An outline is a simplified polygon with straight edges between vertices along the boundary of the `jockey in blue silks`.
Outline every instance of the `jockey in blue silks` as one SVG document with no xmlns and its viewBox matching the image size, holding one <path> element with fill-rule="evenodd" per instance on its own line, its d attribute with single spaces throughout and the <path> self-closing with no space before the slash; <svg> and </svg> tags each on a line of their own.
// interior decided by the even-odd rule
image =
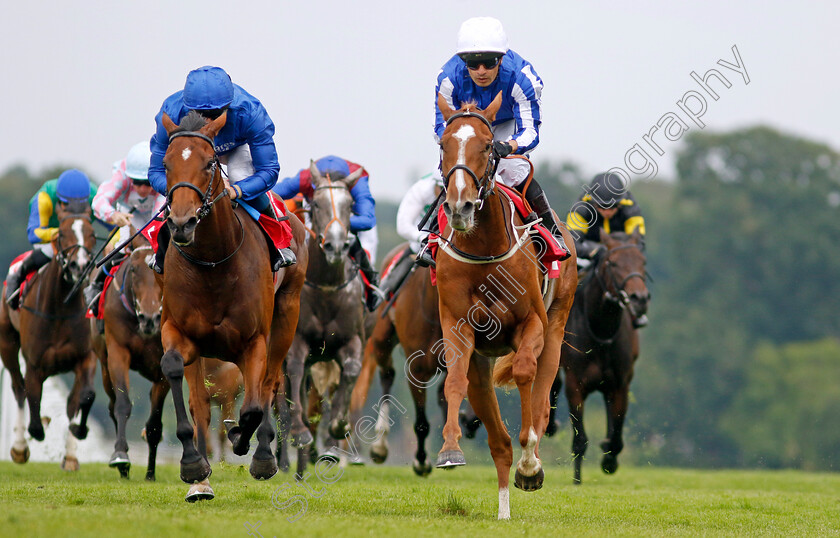
<svg viewBox="0 0 840 538">
<path fill-rule="evenodd" d="M 464 22 L 459 30 L 456 54 L 441 69 L 437 78 L 435 100 L 440 93 L 455 111 L 468 102 L 475 102 L 480 109 L 486 109 L 498 94 L 502 93 L 502 104 L 492 124 L 494 153 L 500 158 L 495 180 L 509 187 L 522 189 L 531 169 L 530 163 L 523 159 L 503 159 L 511 154 L 527 156 L 539 144 L 539 130 L 542 118 L 540 108 L 543 83 L 531 64 L 509 48 L 506 34 L 499 20 L 489 17 L 475 17 Z M 532 178 L 524 197 L 569 257 L 570 251 L 566 246 L 545 194 L 537 182 Z M 438 143 L 446 126 L 441 112 L 435 105 L 435 138 Z M 423 248 L 416 259 L 420 265 L 434 265 L 434 260 L 428 248 Z M 437 212 L 434 211 L 432 229 L 437 230 Z"/>
<path fill-rule="evenodd" d="M 365 286 L 367 309 L 374 311 L 383 298 L 376 291 L 378 284 L 378 274 L 373 268 L 370 258 L 375 256 L 378 241 L 376 230 L 375 201 L 369 189 L 369 175 L 366 169 L 350 189 L 350 193 L 353 198 L 350 220 L 350 230 L 355 236 L 348 253 L 358 266 L 372 287 Z M 294 198 L 300 192 L 308 202 L 312 199 L 314 192 L 310 170 L 306 168 L 301 170 L 294 176 L 279 181 L 272 190 L 285 200 Z M 324 175 L 331 173 L 346 177 L 363 166 L 336 156 L 330 155 L 316 161 L 316 166 L 319 172 Z"/>
<path fill-rule="evenodd" d="M 216 119 L 227 110 L 226 124 L 214 138 L 215 151 L 222 164 L 226 166 L 229 186 L 227 190 L 231 200 L 240 200 L 252 209 L 275 218 L 267 193 L 276 183 L 279 173 L 278 159 L 273 137 L 276 128 L 260 101 L 232 82 L 228 74 L 219 67 L 205 66 L 189 72 L 183 90 L 176 92 L 167 98 L 155 118 L 157 131 L 150 140 L 151 157 L 148 175 L 152 187 L 161 194 L 167 194 L 167 184 L 163 161 L 169 142 L 169 136 L 162 123 L 163 112 L 177 125 L 193 109 L 209 120 Z M 285 248 L 272 255 L 272 270 L 297 263 L 292 248 Z M 166 248 L 169 242 L 168 227 L 162 226 L 161 233 L 166 235 L 159 240 L 154 269 L 162 274 Z"/>
</svg>

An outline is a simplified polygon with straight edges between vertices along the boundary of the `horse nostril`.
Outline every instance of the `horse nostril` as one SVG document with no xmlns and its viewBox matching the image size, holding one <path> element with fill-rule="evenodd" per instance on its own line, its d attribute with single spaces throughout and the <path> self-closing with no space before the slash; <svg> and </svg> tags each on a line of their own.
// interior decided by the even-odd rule
<svg viewBox="0 0 840 538">
<path fill-rule="evenodd" d="M 464 203 L 461 213 L 467 215 L 473 212 L 474 203 L 468 201 Z"/>
<path fill-rule="evenodd" d="M 448 201 L 444 201 L 442 205 L 444 210 L 444 212 L 447 217 L 451 217 L 452 212 L 451 209 L 450 205 Z"/>
</svg>

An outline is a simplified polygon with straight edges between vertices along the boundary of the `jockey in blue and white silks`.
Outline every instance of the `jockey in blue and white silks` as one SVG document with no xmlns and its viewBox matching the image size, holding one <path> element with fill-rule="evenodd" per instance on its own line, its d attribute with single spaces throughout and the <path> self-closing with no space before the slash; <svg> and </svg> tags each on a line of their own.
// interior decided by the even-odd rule
<svg viewBox="0 0 840 538">
<path fill-rule="evenodd" d="M 527 155 L 538 145 L 541 120 L 540 106 L 543 84 L 532 65 L 515 52 L 509 49 L 507 36 L 500 22 L 493 17 L 475 17 L 464 22 L 459 30 L 456 54 L 445 63 L 437 77 L 435 102 L 441 94 L 450 108 L 458 110 L 467 102 L 475 102 L 480 109 L 486 109 L 498 94 L 502 93 L 502 104 L 492 124 L 494 153 L 499 157 L 495 180 L 507 186 L 521 190 L 531 171 L 531 163 L 525 159 L 504 159 L 510 155 Z M 545 194 L 537 182 L 532 178 L 524 195 L 567 256 L 571 253 L 565 244 Z M 435 138 L 438 143 L 446 127 L 441 111 L 435 105 Z M 429 249 L 423 248 L 416 259 L 420 265 L 433 265 L 434 261 Z M 437 224 L 435 213 L 432 226 Z"/>
<path fill-rule="evenodd" d="M 162 117 L 165 112 L 176 125 L 193 109 L 209 120 L 218 118 L 223 112 L 227 113 L 225 125 L 214 138 L 214 148 L 221 162 L 226 168 L 229 183 L 228 190 L 231 199 L 240 199 L 259 212 L 271 215 L 272 210 L 266 193 L 276 184 L 279 173 L 278 157 L 273 139 L 275 126 L 261 102 L 238 85 L 233 84 L 228 74 L 219 67 L 205 66 L 189 72 L 184 89 L 167 97 L 155 119 L 157 129 L 150 142 L 151 155 L 149 171 L 149 179 L 154 189 L 164 195 L 167 191 L 166 175 L 163 165 L 163 159 L 169 144 L 169 136 L 162 123 Z M 289 248 L 279 251 L 279 259 L 272 259 L 273 270 L 295 263 L 294 253 Z M 155 270 L 161 272 L 163 259 L 155 261 Z M 158 253 L 163 252 L 168 241 L 163 241 L 163 248 L 159 248 Z"/>
<path fill-rule="evenodd" d="M 378 285 L 378 273 L 374 270 L 371 260 L 375 259 L 378 242 L 378 236 L 376 228 L 375 201 L 370 191 L 368 172 L 360 165 L 337 156 L 330 155 L 318 159 L 315 164 L 319 172 L 324 175 L 331 173 L 346 177 L 362 168 L 362 174 L 349 189 L 353 202 L 349 222 L 350 230 L 355 236 L 348 253 L 356 263 L 371 285 L 365 287 L 367 308 L 372 311 L 376 309 L 383 297 L 375 292 Z M 284 200 L 292 199 L 298 194 L 302 194 L 307 203 L 311 200 L 314 194 L 310 169 L 306 168 L 300 170 L 296 175 L 280 180 L 272 190 Z"/>
</svg>

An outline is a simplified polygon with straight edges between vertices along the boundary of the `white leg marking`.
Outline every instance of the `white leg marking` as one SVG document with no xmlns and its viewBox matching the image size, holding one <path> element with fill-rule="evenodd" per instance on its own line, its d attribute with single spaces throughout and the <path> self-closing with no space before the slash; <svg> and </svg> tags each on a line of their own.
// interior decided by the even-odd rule
<svg viewBox="0 0 840 538">
<path fill-rule="evenodd" d="M 387 400 L 385 400 L 380 407 L 377 421 L 375 427 L 375 431 L 377 435 L 377 439 L 371 447 L 374 452 L 381 455 L 387 454 L 388 450 L 387 436 L 390 430 L 389 417 L 389 404 Z"/>
<path fill-rule="evenodd" d="M 499 488 L 499 499 L 498 520 L 506 520 L 510 519 L 509 492 L 508 487 Z"/>
<path fill-rule="evenodd" d="M 17 408 L 17 419 L 14 428 L 15 442 L 14 440 L 13 449 L 19 452 L 23 452 L 27 447 L 27 443 L 24 436 L 26 430 L 25 425 L 26 415 L 25 406 Z"/>
<path fill-rule="evenodd" d="M 541 467 L 541 462 L 535 455 L 535 449 L 538 439 L 538 438 L 532 426 L 529 430 L 528 440 L 525 447 L 523 449 L 522 455 L 517 465 L 517 469 L 522 475 L 530 477 L 536 475 L 539 471 Z"/>
</svg>

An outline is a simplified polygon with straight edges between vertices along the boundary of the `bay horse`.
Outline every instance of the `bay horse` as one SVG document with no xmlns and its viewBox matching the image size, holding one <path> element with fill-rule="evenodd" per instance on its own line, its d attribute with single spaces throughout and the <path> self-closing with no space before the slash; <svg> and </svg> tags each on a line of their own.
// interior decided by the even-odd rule
<svg viewBox="0 0 840 538">
<path fill-rule="evenodd" d="M 574 458 L 574 484 L 581 484 L 581 465 L 588 443 L 583 423 L 584 401 L 593 391 L 600 391 L 605 399 L 607 418 L 607 436 L 601 444 L 603 455 L 601 466 L 604 473 L 614 473 L 618 466 L 617 456 L 623 448 L 622 429 L 628 406 L 629 388 L 639 350 L 638 331 L 632 327 L 632 319 L 646 313 L 650 295 L 646 285 L 645 259 L 642 236 L 637 231 L 631 235 L 620 232 L 606 234 L 602 229 L 600 241 L 608 249 L 596 257 L 591 266 L 583 274 L 566 328 L 566 338 L 562 353 L 562 363 L 566 381 L 565 393 L 567 398 L 573 435 L 572 446 Z"/>
<path fill-rule="evenodd" d="M 297 326 L 301 290 L 306 272 L 307 255 L 303 245 L 307 231 L 297 217 L 289 215 L 293 236 L 291 246 L 297 257 L 297 264 L 282 269 L 272 276 L 267 242 L 263 232 L 240 204 L 234 205 L 227 196 L 213 139 L 225 124 L 226 112 L 209 122 L 192 110 L 177 127 L 165 113 L 161 121 L 171 139 L 163 160 L 167 179 L 167 225 L 170 231 L 172 248 L 167 251 L 163 275 L 156 275 L 163 291 L 161 334 L 163 349 L 161 367 L 172 389 L 177 422 L 177 436 L 183 447 L 180 469 L 181 480 L 192 485 L 187 501 L 213 497 L 207 481 L 211 471 L 206 455 L 205 437 L 210 418 L 209 399 L 201 357 L 212 357 L 235 363 L 243 374 L 244 398 L 237 423 L 227 430 L 236 455 L 247 455 L 251 438 L 256 431 L 258 446 L 252 458 L 250 473 L 255 479 L 270 479 L 278 470 L 270 445 L 274 435 L 270 407 L 282 376 L 282 365 Z M 194 430 L 187 415 L 182 392 L 182 381 L 186 373 L 189 390 L 190 409 L 198 427 Z"/>
<path fill-rule="evenodd" d="M 488 442 L 497 472 L 499 495 L 498 519 L 510 518 L 508 483 L 512 458 L 511 440 L 499 411 L 494 385 L 516 384 L 520 395 L 522 424 L 519 436 L 522 454 L 517 464 L 514 484 L 527 492 L 542 488 L 544 473 L 539 457 L 539 442 L 546 428 L 549 414 L 549 392 L 558 370 L 565 327 L 577 283 L 575 253 L 560 268 L 560 276 L 549 284 L 545 304 L 541 290 L 541 268 L 533 260 L 537 254 L 536 247 L 523 230 L 527 228 L 514 209 L 513 201 L 495 185 L 492 123 L 501 105 L 500 93 L 484 111 L 471 102 L 456 111 L 449 107 L 444 97 L 439 94 L 438 105 L 447 124 L 441 139 L 441 170 L 445 180 L 446 197 L 442 205 L 448 221 L 438 240 L 437 281 L 445 357 L 448 371 L 444 389 L 448 407 L 447 420 L 443 430 L 444 442 L 438 456 L 437 467 L 463 466 L 466 462 L 459 444 L 461 431 L 458 420 L 459 407 L 466 396 L 488 433 Z M 562 232 L 567 245 L 573 241 L 565 227 Z M 493 368 L 491 357 L 502 357 Z M 507 283 L 491 290 L 490 284 L 501 283 Z"/>
<path fill-rule="evenodd" d="M 96 320 L 91 320 L 93 347 L 101 362 L 103 385 L 109 398 L 109 412 L 116 429 L 117 437 L 109 466 L 117 469 L 121 477 L 128 479 L 131 465 L 126 436 L 126 425 L 132 409 L 129 374 L 133 369 L 152 383 L 150 394 L 150 414 L 145 425 L 144 434 L 149 452 L 145 479 L 155 481 L 156 450 L 162 438 L 162 418 L 164 402 L 170 388 L 161 368 L 160 361 L 163 353 L 160 332 L 162 305 L 162 291 L 148 263 L 154 255 L 153 248 L 139 235 L 133 242 L 134 248 L 116 271 L 112 281 L 104 293 L 102 308 L 104 332 L 100 334 L 96 328 Z"/>
<path fill-rule="evenodd" d="M 365 312 L 362 300 L 364 291 L 358 268 L 350 259 L 348 252 L 352 242 L 349 232 L 353 200 L 350 189 L 363 172 L 361 168 L 346 176 L 320 173 L 314 161 L 310 161 L 310 170 L 314 192 L 310 204 L 311 231 L 308 240 L 309 263 L 304 288 L 301 294 L 300 315 L 295 335 L 286 360 L 286 371 L 289 378 L 289 394 L 277 398 L 278 407 L 288 405 L 287 397 L 291 401 L 290 438 L 292 446 L 299 449 L 313 443 L 314 439 L 304 419 L 303 393 L 304 380 L 311 366 L 317 362 L 335 361 L 340 369 L 340 377 L 331 400 L 331 413 L 328 431 L 333 440 L 342 440 L 350 431 L 348 413 L 350 396 L 361 368 L 361 357 L 365 334 L 364 328 Z M 321 386 L 320 394 L 327 398 L 330 391 Z"/>
<path fill-rule="evenodd" d="M 371 445 L 370 456 L 375 463 L 384 463 L 388 455 L 387 435 L 390 423 L 388 401 L 396 374 L 392 354 L 397 344 L 401 345 L 406 356 L 405 371 L 415 408 L 414 432 L 418 441 L 412 468 L 417 476 L 426 477 L 432 472 L 432 465 L 427 459 L 425 444 L 430 428 L 425 406 L 427 389 L 439 381 L 446 372 L 446 365 L 438 361 L 436 344 L 442 339 L 438 302 L 438 289 L 431 284 L 430 269 L 415 265 L 411 272 L 405 279 L 390 307 L 385 302 L 371 316 L 375 322 L 365 345 L 362 369 L 352 396 L 351 415 L 358 417 L 366 402 L 374 373 L 379 366 L 382 391 L 376 425 L 377 440 Z M 394 259 L 405 251 L 407 244 L 402 244 L 390 252 L 383 261 L 383 267 L 388 267 Z M 443 390 L 443 383 L 438 383 L 437 400 L 445 418 L 447 410 Z"/>
<path fill-rule="evenodd" d="M 87 420 L 95 395 L 93 386 L 96 367 L 96 357 L 92 351 L 90 327 L 85 315 L 85 305 L 77 286 L 90 259 L 95 242 L 89 207 L 85 206 L 81 212 L 70 212 L 68 207 L 56 204 L 56 215 L 59 220 L 58 233 L 52 241 L 55 256 L 26 285 L 26 291 L 20 302 L 20 310 L 13 311 L 4 300 L 0 308 L 0 354 L 4 365 L 10 373 L 13 391 L 18 405 L 17 421 L 11 455 L 16 463 L 26 463 L 30 453 L 24 435 L 24 402 L 28 400 L 30 417 L 28 432 L 36 441 L 44 441 L 45 434 L 40 415 L 40 409 L 43 383 L 48 377 L 71 371 L 75 372 L 75 381 L 67 401 L 67 415 L 70 421 L 65 454 L 61 466 L 64 470 L 73 471 L 80 469 L 76 452 L 77 440 L 85 439 L 88 433 Z M 25 376 L 21 374 L 18 355 L 20 351 L 23 355 L 26 367 Z M 78 423 L 72 423 L 78 413 L 80 417 Z"/>
</svg>

